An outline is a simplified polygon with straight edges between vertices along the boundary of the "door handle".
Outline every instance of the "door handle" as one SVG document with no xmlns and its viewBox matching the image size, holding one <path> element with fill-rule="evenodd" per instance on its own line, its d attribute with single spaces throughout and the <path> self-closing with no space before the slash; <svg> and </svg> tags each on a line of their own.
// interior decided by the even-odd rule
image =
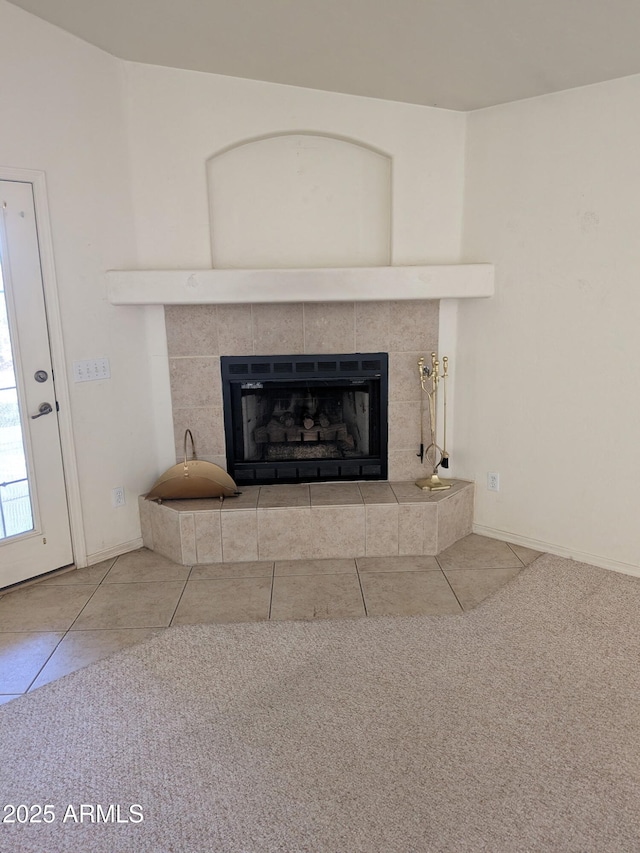
<svg viewBox="0 0 640 853">
<path fill-rule="evenodd" d="M 43 402 L 39 407 L 38 414 L 31 416 L 31 419 L 36 419 L 44 415 L 50 414 L 53 410 L 52 406 L 47 402 Z"/>
</svg>

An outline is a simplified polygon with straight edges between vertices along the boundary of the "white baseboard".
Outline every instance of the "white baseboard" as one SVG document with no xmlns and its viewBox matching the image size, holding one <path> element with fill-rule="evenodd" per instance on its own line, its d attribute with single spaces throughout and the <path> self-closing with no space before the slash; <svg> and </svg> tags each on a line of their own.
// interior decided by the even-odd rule
<svg viewBox="0 0 640 853">
<path fill-rule="evenodd" d="M 142 538 L 138 538 L 118 545 L 110 548 L 87 555 L 86 566 L 94 565 L 98 563 L 121 555 L 139 549 L 143 547 L 143 542 Z"/>
<path fill-rule="evenodd" d="M 545 542 L 477 524 L 472 527 L 473 532 L 490 538 L 498 539 L 516 544 L 539 551 L 549 553 L 617 572 L 640 577 L 640 566 L 610 559 L 605 557 L 579 551 L 555 544 Z"/>
</svg>

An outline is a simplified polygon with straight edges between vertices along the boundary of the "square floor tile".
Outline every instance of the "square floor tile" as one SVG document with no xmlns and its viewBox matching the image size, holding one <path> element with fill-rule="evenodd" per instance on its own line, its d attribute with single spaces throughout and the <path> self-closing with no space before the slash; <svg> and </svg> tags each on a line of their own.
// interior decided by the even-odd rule
<svg viewBox="0 0 640 853">
<path fill-rule="evenodd" d="M 316 574 L 342 574 L 355 573 L 356 569 L 355 559 L 351 558 L 344 559 L 337 558 L 333 559 L 280 560 L 275 562 L 275 576 L 315 575 Z"/>
<path fill-rule="evenodd" d="M 224 578 L 245 578 L 266 577 L 271 578 L 273 574 L 274 563 L 271 561 L 249 561 L 245 562 L 235 562 L 208 564 L 199 565 L 192 568 L 189 580 L 208 580 Z"/>
<path fill-rule="evenodd" d="M 254 577 L 252 578 L 225 578 L 209 580 L 192 580 L 188 582 L 171 625 L 185 625 L 268 620 L 269 616 L 272 577 Z"/>
<path fill-rule="evenodd" d="M 73 630 L 84 629 L 163 627 L 168 626 L 184 588 L 184 582 L 159 582 L 151 583 L 122 583 L 104 584 L 99 587 L 90 603 L 72 627 Z"/>
<path fill-rule="evenodd" d="M 522 564 L 508 545 L 501 541 L 475 534 L 470 534 L 452 545 L 437 555 L 438 562 L 443 570 L 459 568 L 520 568 Z"/>
<path fill-rule="evenodd" d="M 456 569 L 446 570 L 445 574 L 463 608 L 467 610 L 474 607 L 484 599 L 498 590 L 519 573 L 520 568 L 499 568 L 497 569 Z"/>
<path fill-rule="evenodd" d="M 62 638 L 65 634 L 52 632 L 40 633 L 0 633 L 0 694 L 12 694 L 25 692 L 49 658 Z"/>
<path fill-rule="evenodd" d="M 437 493 L 429 490 L 424 490 L 415 485 L 415 482 L 401 481 L 403 482 L 394 482 L 390 483 L 392 489 L 399 504 L 406 504 L 432 502 Z M 426 478 L 427 473 L 423 474 Z"/>
<path fill-rule="evenodd" d="M 512 543 L 508 543 L 510 547 L 526 567 L 529 565 L 544 553 L 527 547 Z"/>
<path fill-rule="evenodd" d="M 269 485 L 260 487 L 258 502 L 258 509 L 289 507 L 310 507 L 310 494 L 308 485 L 303 484 L 301 485 Z"/>
<path fill-rule="evenodd" d="M 435 558 L 431 556 L 422 556 L 407 555 L 403 556 L 379 557 L 359 557 L 356 559 L 357 567 L 359 572 L 406 572 L 440 571 L 440 568 Z"/>
<path fill-rule="evenodd" d="M 341 618 L 364 616 L 365 612 L 360 587 L 356 573 L 351 574 L 341 574 L 275 577 L 271 610 L 271 618 L 278 620 L 294 619 Z"/>
<path fill-rule="evenodd" d="M 91 584 L 95 586 L 101 582 L 115 561 L 115 558 L 113 558 L 88 567 L 67 571 L 44 579 L 38 582 L 38 586 L 57 586 L 83 584 Z"/>
<path fill-rule="evenodd" d="M 50 586 L 46 584 L 37 584 L 23 589 L 19 589 L 7 594 L 0 599 L 0 632 L 23 631 L 64 631 L 69 628 L 91 597 L 97 587 L 91 584 L 56 586 Z"/>
<path fill-rule="evenodd" d="M 397 500 L 392 488 L 388 482 L 363 482 L 358 484 L 359 489 L 363 500 L 366 505 L 397 504 Z"/>
<path fill-rule="evenodd" d="M 233 511 L 243 509 L 256 509 L 258 502 L 260 491 L 260 486 L 240 486 L 241 494 L 226 497 L 222 503 L 221 508 L 222 511 Z"/>
<path fill-rule="evenodd" d="M 5 694 L 7 695 L 0 694 L 0 705 L 5 704 L 15 699 L 19 698 L 22 694 Z"/>
<path fill-rule="evenodd" d="M 310 498 L 311 506 L 328 506 L 361 505 L 363 501 L 360 491 L 356 483 L 321 483 L 310 485 Z"/>
<path fill-rule="evenodd" d="M 107 584 L 112 583 L 146 582 L 155 581 L 186 581 L 190 571 L 190 567 L 175 563 L 168 558 L 147 549 L 142 549 L 119 556 L 105 577 L 103 582 Z"/>
<path fill-rule="evenodd" d="M 164 629 L 150 628 L 141 629 L 119 629 L 74 631 L 66 635 L 46 664 L 31 687 L 32 690 L 106 657 L 115 652 L 144 641 Z"/>
<path fill-rule="evenodd" d="M 364 573 L 360 575 L 368 615 L 374 616 L 391 615 L 443 615 L 461 613 L 461 607 L 442 572 L 423 571 L 421 572 L 389 573 Z"/>
<path fill-rule="evenodd" d="M 192 499 L 185 499 L 165 500 L 161 503 L 165 508 L 177 511 L 183 511 L 189 513 L 203 513 L 220 512 L 223 502 L 219 498 L 196 498 Z M 145 506 L 155 505 L 153 501 L 146 501 Z"/>
</svg>

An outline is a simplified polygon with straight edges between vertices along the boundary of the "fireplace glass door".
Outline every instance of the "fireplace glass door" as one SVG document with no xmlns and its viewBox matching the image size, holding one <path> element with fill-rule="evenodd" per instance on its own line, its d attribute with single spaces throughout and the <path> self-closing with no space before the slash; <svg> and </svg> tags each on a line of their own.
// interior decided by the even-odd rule
<svg viewBox="0 0 640 853">
<path fill-rule="evenodd" d="M 240 483 L 307 482 L 317 480 L 386 479 L 387 419 L 387 358 L 385 353 L 320 356 L 223 357 L 222 364 L 228 471 Z"/>
</svg>

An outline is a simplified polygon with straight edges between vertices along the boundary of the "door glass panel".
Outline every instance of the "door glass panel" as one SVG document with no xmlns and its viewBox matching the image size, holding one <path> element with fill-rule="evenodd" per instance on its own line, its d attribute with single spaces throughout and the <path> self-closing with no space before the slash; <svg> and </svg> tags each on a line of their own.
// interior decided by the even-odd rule
<svg viewBox="0 0 640 853">
<path fill-rule="evenodd" d="M 24 439 L 20 417 L 5 291 L 0 263 L 0 540 L 33 530 L 33 515 L 27 473 Z"/>
</svg>

